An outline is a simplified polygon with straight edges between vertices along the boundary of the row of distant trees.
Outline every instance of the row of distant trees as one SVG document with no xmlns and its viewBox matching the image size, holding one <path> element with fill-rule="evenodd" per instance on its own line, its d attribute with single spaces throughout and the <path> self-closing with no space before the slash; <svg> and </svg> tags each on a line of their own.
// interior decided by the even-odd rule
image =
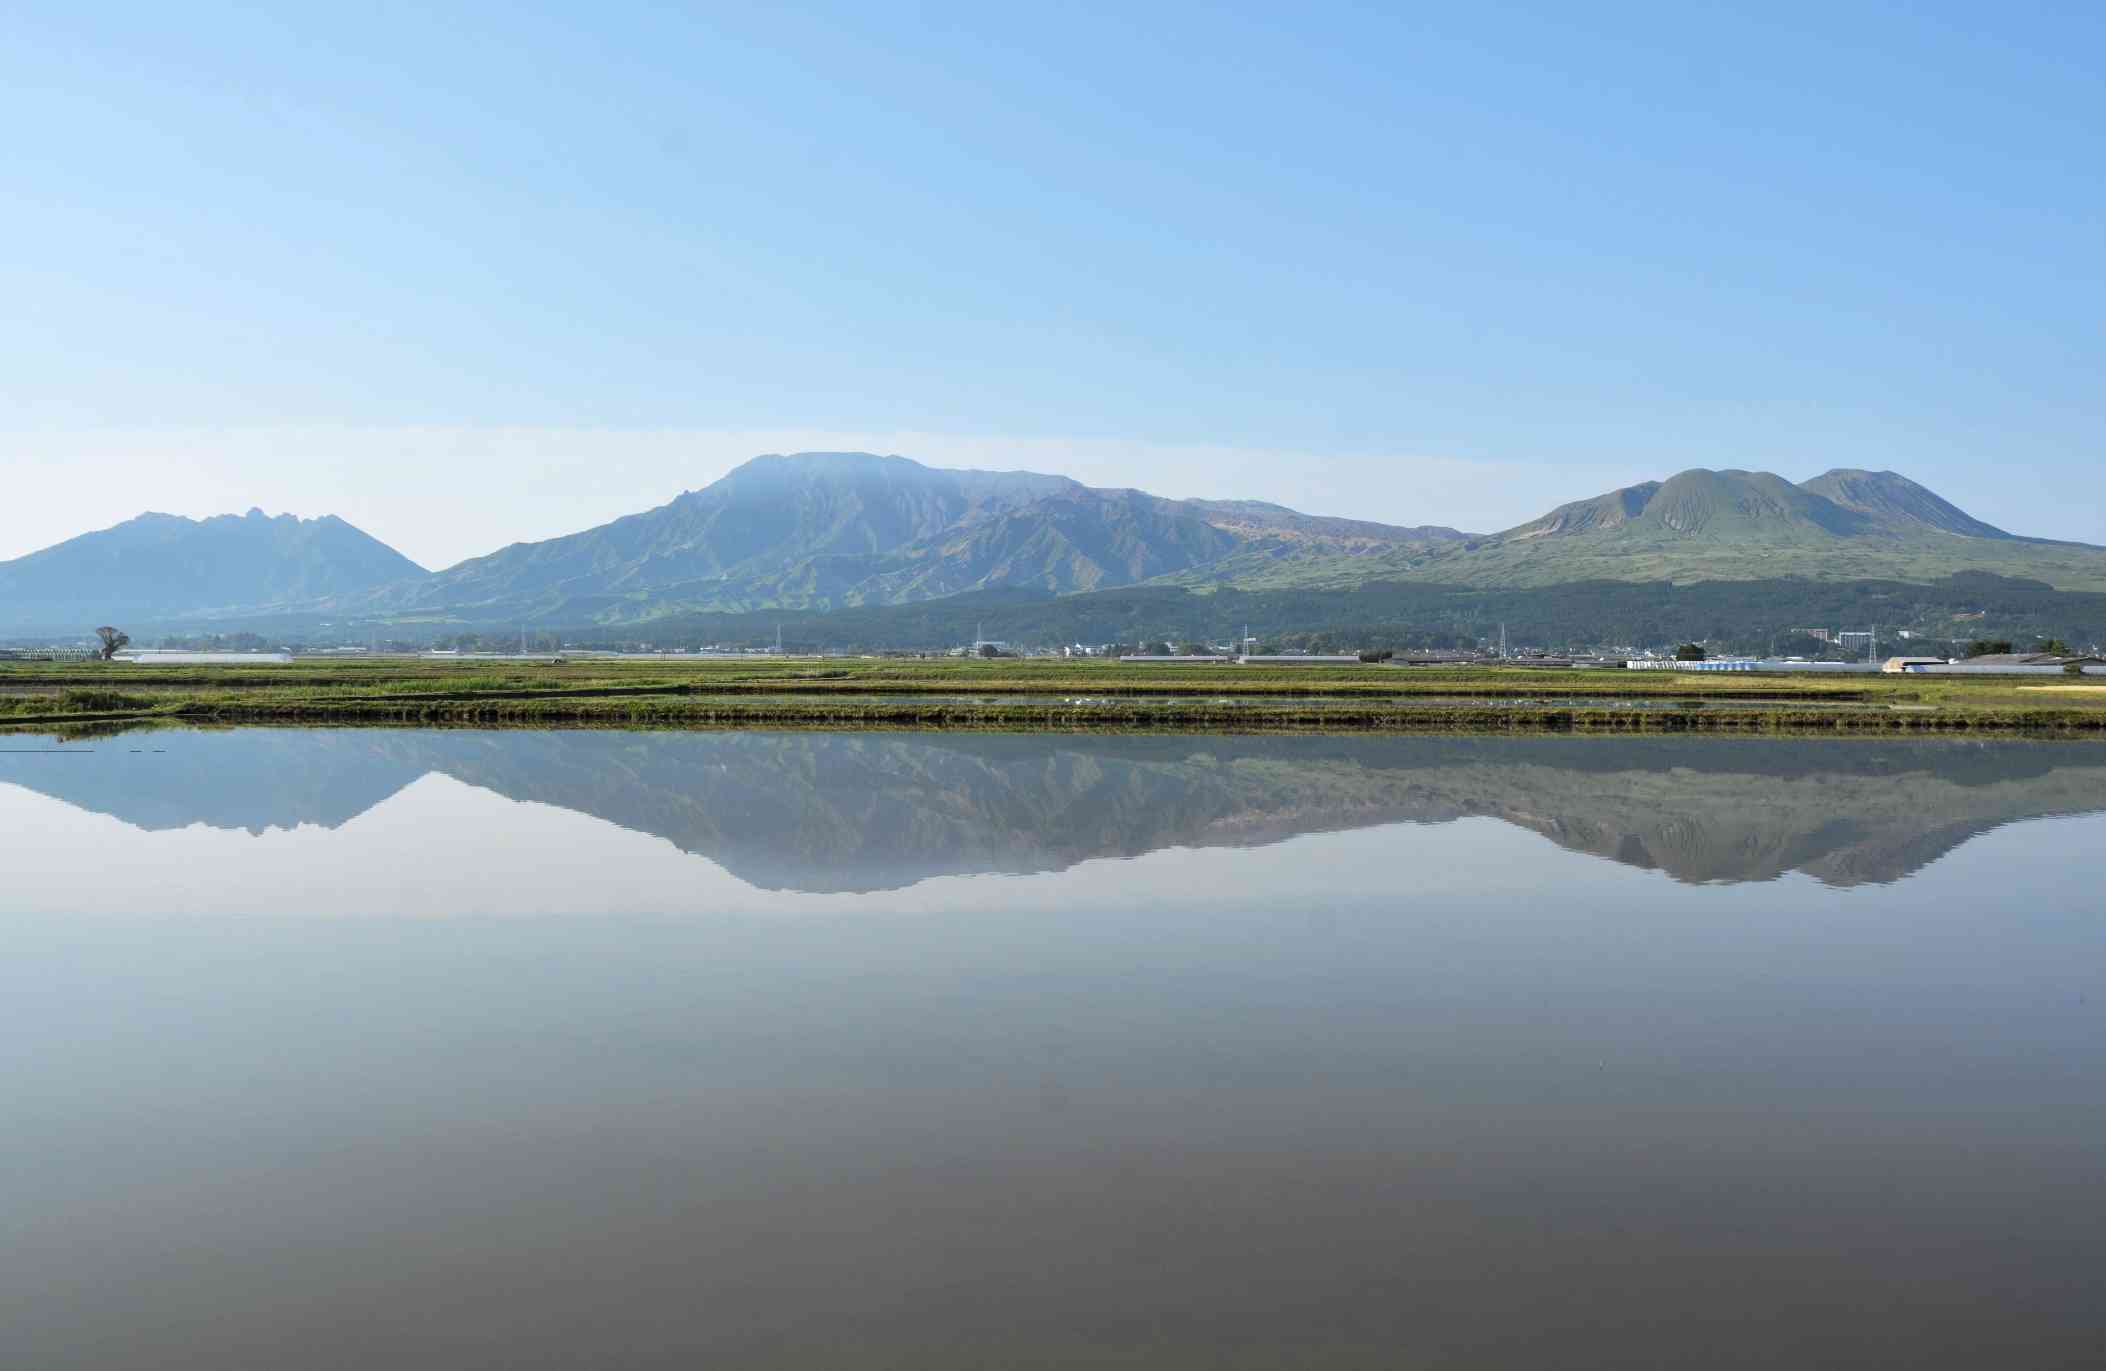
<svg viewBox="0 0 2106 1371">
<path fill-rule="evenodd" d="M 2017 650 L 2011 640 L 1998 640 L 1976 639 L 1969 643 L 1966 655 L 1970 657 L 2010 654 Z M 2041 640 L 2030 650 L 2037 653 L 2064 656 L 2074 655 L 2070 645 L 2060 638 L 2050 637 Z"/>
<path fill-rule="evenodd" d="M 164 635 L 156 645 L 159 649 L 204 652 L 244 652 L 272 650 L 280 645 L 278 641 L 250 632 L 219 634 Z"/>
<path fill-rule="evenodd" d="M 210 651 L 232 652 L 269 650 L 277 645 L 255 633 L 239 633 L 183 636 L 173 635 L 164 636 L 157 645 L 164 650 Z M 103 661 L 113 660 L 117 652 L 132 644 L 127 632 L 106 624 L 95 629 L 98 642 L 97 654 Z"/>
</svg>

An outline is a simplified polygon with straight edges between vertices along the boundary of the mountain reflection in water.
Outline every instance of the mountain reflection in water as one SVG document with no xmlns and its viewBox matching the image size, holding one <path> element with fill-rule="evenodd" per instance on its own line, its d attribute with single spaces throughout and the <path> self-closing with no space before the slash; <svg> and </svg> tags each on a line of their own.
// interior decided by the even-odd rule
<svg viewBox="0 0 2106 1371">
<path fill-rule="evenodd" d="M 47 1371 L 458 1371 L 459 1367 L 956 1371 L 1137 1367 L 1216 1371 L 1685 1367 L 2091 1367 L 2106 1339 L 2106 932 L 2089 857 L 2106 839 L 2106 747 L 1759 740 L 1172 738 L 356 731 L 153 733 L 39 754 L 0 752 L 0 1365 Z"/>
<path fill-rule="evenodd" d="M 2082 745 L 1724 739 L 1246 738 L 355 730 L 240 730 L 153 734 L 150 754 L 132 755 L 125 739 L 100 743 L 95 757 L 0 757 L 0 780 L 149 831 L 201 825 L 256 833 L 312 825 L 332 829 L 387 806 L 416 781 L 436 773 L 511 800 L 557 806 L 663 839 L 760 889 L 823 893 L 897 889 L 943 874 L 1056 872 L 1088 859 L 1136 856 L 1168 847 L 1255 846 L 1309 833 L 1489 817 L 1528 829 L 1565 848 L 1694 882 L 1768 881 L 1798 871 L 1834 887 L 1897 881 L 1980 833 L 2024 819 L 2106 810 L 2106 748 Z"/>
</svg>

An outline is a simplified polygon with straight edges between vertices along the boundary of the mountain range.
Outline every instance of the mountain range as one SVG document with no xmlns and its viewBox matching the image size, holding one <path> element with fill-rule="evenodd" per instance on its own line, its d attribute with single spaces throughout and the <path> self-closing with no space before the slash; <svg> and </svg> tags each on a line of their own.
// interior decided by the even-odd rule
<svg viewBox="0 0 2106 1371">
<path fill-rule="evenodd" d="M 1266 502 L 1168 499 L 1137 490 L 1092 488 L 1058 475 L 934 469 L 902 457 L 850 452 L 762 456 L 661 506 L 570 535 L 503 548 L 432 574 L 342 520 L 224 516 L 198 521 L 153 513 L 0 565 L 0 630 L 78 630 L 112 620 L 221 622 L 261 616 L 310 615 L 338 622 L 595 625 L 633 623 L 682 612 L 825 610 L 918 603 L 973 592 L 1008 590 L 1064 595 L 1128 587 L 1359 590 L 1391 583 L 1510 589 L 1579 583 L 1883 579 L 1924 585 L 1970 571 L 2034 580 L 2062 590 L 2106 590 L 2106 548 L 2017 536 L 1979 520 L 1897 473 L 1837 469 L 1799 484 L 1767 472 L 1693 470 L 1559 506 L 1537 519 L 1493 535 L 1314 516 Z"/>
<path fill-rule="evenodd" d="M 2017 536 L 1974 518 L 1922 485 L 1894 472 L 1836 469 L 1799 484 L 1768 472 L 1696 469 L 1569 503 L 1505 532 L 1429 546 L 1395 548 L 1351 565 L 1319 557 L 1272 576 L 1239 570 L 1217 581 L 1251 588 L 1308 587 L 1351 588 L 1375 579 L 1480 587 L 1544 586 L 1592 581 L 1685 583 L 1793 578 L 1826 581 L 1885 579 L 1925 584 L 1968 571 L 2037 580 L 2063 590 L 2106 590 L 2106 547 Z M 1168 579 L 1195 587 L 1211 579 L 1210 568 Z"/>
<path fill-rule="evenodd" d="M 850 452 L 757 457 L 702 490 L 686 492 L 664 506 L 564 537 L 507 547 L 422 580 L 338 600 L 332 610 L 361 615 L 581 622 L 622 621 L 674 610 L 804 609 L 904 603 L 984 589 L 1023 587 L 1065 593 L 1133 585 L 1246 557 L 1318 555 L 1343 565 L 1383 552 L 1461 541 L 1466 535 L 1449 528 L 1401 528 L 1355 520 L 1312 517 L 1270 504 L 1166 499 L 1131 489 L 1094 489 L 1060 476 L 932 469 L 904 458 Z"/>
</svg>

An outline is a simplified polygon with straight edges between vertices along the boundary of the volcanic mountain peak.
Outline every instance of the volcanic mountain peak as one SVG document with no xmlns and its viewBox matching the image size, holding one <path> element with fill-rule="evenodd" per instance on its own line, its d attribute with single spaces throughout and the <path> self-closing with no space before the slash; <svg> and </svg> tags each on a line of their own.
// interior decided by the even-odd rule
<svg viewBox="0 0 2106 1371">
<path fill-rule="evenodd" d="M 1971 537 L 2007 539 L 2013 536 L 2003 530 L 1971 516 L 1922 485 L 1895 472 L 1836 468 L 1803 483 L 1802 488 L 1839 506 L 1887 525 L 1913 525 Z"/>
<path fill-rule="evenodd" d="M 1568 504 L 1499 536 L 1501 542 L 1629 529 L 1663 536 L 1738 541 L 1829 535 L 1843 539 L 1865 535 L 1905 537 L 1929 530 L 1972 537 L 2004 539 L 2011 535 L 1968 515 L 1919 484 L 1891 472 L 1836 470 L 1797 485 L 1771 472 L 1693 468 L 1658 482 L 1647 482 Z"/>
<path fill-rule="evenodd" d="M 1562 505 L 1538 519 L 1497 536 L 1501 540 L 1518 540 L 1617 528 L 1642 514 L 1653 495 L 1661 489 L 1661 482 L 1649 481 L 1590 498 Z"/>
<path fill-rule="evenodd" d="M 1664 482 L 1647 503 L 1643 518 L 1678 534 L 1726 537 L 1762 536 L 1773 525 L 1811 525 L 1844 537 L 1864 530 L 1865 521 L 1773 473 L 1732 469 L 1720 470 L 1693 469 L 1679 473 Z"/>
<path fill-rule="evenodd" d="M 1257 503 L 1170 500 L 1133 489 L 1094 489 L 1066 477 L 1027 472 L 937 469 L 901 457 L 858 453 L 809 452 L 760 456 L 656 509 L 543 543 L 509 547 L 348 610 L 389 612 L 468 607 L 479 617 L 622 614 L 684 608 L 823 607 L 912 601 L 986 588 L 1021 587 L 1066 591 L 1113 587 L 1211 565 L 1256 547 L 1356 551 L 1420 540 L 1416 532 L 1363 521 L 1323 519 Z"/>
</svg>

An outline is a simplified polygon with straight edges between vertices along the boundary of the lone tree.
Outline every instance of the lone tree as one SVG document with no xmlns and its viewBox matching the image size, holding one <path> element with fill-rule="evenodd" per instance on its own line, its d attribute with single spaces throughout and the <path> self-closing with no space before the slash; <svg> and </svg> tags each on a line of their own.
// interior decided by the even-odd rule
<svg viewBox="0 0 2106 1371">
<path fill-rule="evenodd" d="M 1676 648 L 1674 656 L 1676 661 L 1688 661 L 1699 662 L 1707 660 L 1706 650 L 1700 645 L 1693 643 L 1686 643 Z"/>
<path fill-rule="evenodd" d="M 117 652 L 128 645 L 130 641 L 128 634 L 112 626 L 100 626 L 95 631 L 101 643 L 100 652 L 101 660 L 107 661 L 112 660 Z"/>
<path fill-rule="evenodd" d="M 2071 656 L 2072 652 L 2069 646 L 2063 639 L 2049 637 L 2041 641 L 2036 649 L 2038 653 L 2059 656 Z"/>
</svg>

